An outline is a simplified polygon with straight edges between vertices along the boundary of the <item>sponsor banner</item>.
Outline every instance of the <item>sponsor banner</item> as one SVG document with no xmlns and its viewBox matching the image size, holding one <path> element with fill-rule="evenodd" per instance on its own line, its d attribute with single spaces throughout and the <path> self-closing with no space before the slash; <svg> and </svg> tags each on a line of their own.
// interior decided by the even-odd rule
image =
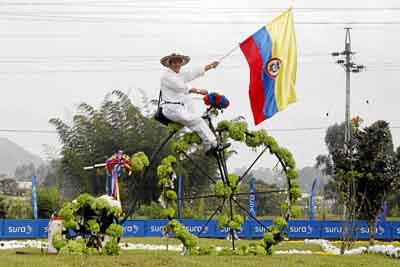
<svg viewBox="0 0 400 267">
<path fill-rule="evenodd" d="M 357 221 L 355 225 L 356 225 L 356 234 L 355 239 L 365 239 L 365 240 L 369 239 L 369 232 L 370 230 L 366 221 Z M 375 239 L 391 239 L 391 233 L 390 224 L 384 223 L 379 223 L 376 227 L 376 232 Z"/>
<path fill-rule="evenodd" d="M 36 238 L 39 236 L 38 227 L 38 222 L 34 220 L 5 220 L 3 226 L 3 237 L 6 238 Z"/>
<path fill-rule="evenodd" d="M 37 220 L 38 218 L 38 214 L 37 197 L 37 180 L 36 176 L 32 176 L 32 180 L 31 181 L 32 185 L 31 187 L 32 193 L 31 191 L 32 198 L 31 196 L 32 202 L 32 207 L 33 219 Z"/>
<path fill-rule="evenodd" d="M 321 233 L 321 238 L 330 239 L 342 239 L 342 233 L 343 229 L 346 224 L 341 221 L 322 221 Z M 354 224 L 354 235 L 353 237 L 357 240 L 365 240 L 369 238 L 369 229 L 367 221 L 356 221 Z M 391 239 L 391 231 L 392 233 L 391 227 L 389 223 L 381 223 L 377 225 L 376 232 L 376 239 Z M 347 227 L 351 227 L 350 225 Z"/>
<path fill-rule="evenodd" d="M 204 225 L 207 223 L 207 220 L 200 220 L 182 219 L 184 220 L 180 220 L 180 221 L 191 234 L 202 237 L 214 237 L 216 234 L 216 221 L 213 220 L 209 222 L 207 226 Z M 202 230 L 204 226 L 204 230 L 202 232 Z"/>
<path fill-rule="evenodd" d="M 260 220 L 260 221 L 265 227 L 261 226 L 258 222 L 252 220 L 249 222 L 250 232 L 250 236 L 249 234 L 248 238 L 263 238 L 264 233 L 266 233 L 266 229 L 264 228 L 269 226 L 272 225 L 272 220 Z"/>
<path fill-rule="evenodd" d="M 400 240 L 400 222 L 388 222 L 385 224 L 390 225 L 391 231 L 391 239 Z"/>
<path fill-rule="evenodd" d="M 145 236 L 163 236 L 163 231 L 168 222 L 168 220 L 148 220 L 146 221 L 145 222 Z"/>
<path fill-rule="evenodd" d="M 124 229 L 123 236 L 126 237 L 140 237 L 145 236 L 145 221 L 141 220 L 126 220 L 123 225 Z"/>
<path fill-rule="evenodd" d="M 250 193 L 253 193 L 249 195 L 249 211 L 252 216 L 254 217 L 258 216 L 256 214 L 256 194 L 254 194 L 255 190 L 255 185 L 256 179 L 253 175 L 250 180 L 249 187 L 249 188 Z"/>
<path fill-rule="evenodd" d="M 245 221 L 239 231 L 236 232 L 237 236 L 240 238 L 248 238 L 250 235 L 250 221 Z M 220 229 L 217 222 L 215 220 L 215 227 L 216 231 L 214 236 L 218 238 L 224 238 L 228 237 L 229 234 L 230 236 L 230 228 L 226 227 L 222 229 Z"/>
<path fill-rule="evenodd" d="M 342 239 L 343 221 L 316 221 L 294 220 L 289 222 L 289 226 L 286 230 L 290 238 L 295 239 L 305 238 Z M 45 219 L 33 220 L 18 220 L 4 219 L 0 221 L 0 238 L 8 239 L 13 238 L 43 238 L 47 237 L 48 225 L 49 220 Z M 129 220 L 124 223 L 124 237 L 157 236 L 161 237 L 165 226 L 169 222 L 166 220 Z M 378 224 L 376 231 L 376 239 L 393 240 L 391 239 L 400 240 L 400 222 L 387 222 Z M 247 220 L 243 225 L 241 230 L 237 233 L 239 238 L 262 238 L 265 232 L 265 228 L 253 220 Z M 212 220 L 201 235 L 203 237 L 226 238 L 229 233 L 229 228 L 219 229 L 216 221 Z M 198 236 L 202 228 L 207 221 L 205 220 L 186 220 L 181 220 L 190 233 Z M 354 239 L 368 239 L 369 233 L 369 229 L 366 221 L 356 221 Z M 268 227 L 272 224 L 272 220 L 261 220 L 261 223 Z"/>
<path fill-rule="evenodd" d="M 289 238 L 320 238 L 321 236 L 321 224 L 322 223 L 313 221 L 297 220 L 292 220 L 294 221 L 289 221 L 288 227 L 286 231 L 286 234 L 287 232 Z"/>
<path fill-rule="evenodd" d="M 317 223 L 320 223 L 321 225 L 321 238 L 328 239 L 341 239 L 342 235 L 343 226 L 341 221 L 321 221 Z"/>
<path fill-rule="evenodd" d="M 40 238 L 46 238 L 48 235 L 48 228 L 49 220 L 47 219 L 39 219 L 38 221 L 37 219 L 38 225 L 38 233 Z"/>
</svg>

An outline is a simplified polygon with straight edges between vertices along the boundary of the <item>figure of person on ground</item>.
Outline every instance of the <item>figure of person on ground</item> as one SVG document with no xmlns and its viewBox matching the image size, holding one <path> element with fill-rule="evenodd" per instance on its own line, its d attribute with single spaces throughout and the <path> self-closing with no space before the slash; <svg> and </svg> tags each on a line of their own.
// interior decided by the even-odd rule
<svg viewBox="0 0 400 267">
<path fill-rule="evenodd" d="M 189 56 L 180 55 L 174 53 L 164 57 L 160 61 L 162 65 L 168 68 L 161 79 L 161 102 L 163 115 L 172 121 L 182 124 L 198 134 L 202 139 L 207 155 L 213 154 L 215 151 L 227 148 L 231 144 L 218 144 L 216 137 L 200 114 L 196 114 L 193 108 L 193 104 L 188 96 L 190 93 L 203 95 L 207 95 L 208 91 L 205 89 L 194 88 L 188 85 L 189 82 L 204 75 L 206 71 L 216 68 L 220 62 L 215 61 L 203 67 L 199 67 L 188 70 L 181 71 L 181 67 L 187 64 L 190 60 Z"/>
</svg>

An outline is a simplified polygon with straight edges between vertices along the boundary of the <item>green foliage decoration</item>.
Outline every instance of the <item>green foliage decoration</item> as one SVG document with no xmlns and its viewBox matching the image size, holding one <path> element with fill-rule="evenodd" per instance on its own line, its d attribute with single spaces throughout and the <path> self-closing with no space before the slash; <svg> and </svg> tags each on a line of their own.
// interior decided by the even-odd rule
<svg viewBox="0 0 400 267">
<path fill-rule="evenodd" d="M 138 152 L 134 154 L 133 154 L 131 158 L 131 163 L 132 171 L 135 172 L 142 172 L 144 169 L 145 168 L 149 166 L 149 160 L 147 156 L 146 156 L 144 152 Z"/>
<path fill-rule="evenodd" d="M 268 227 L 267 232 L 264 236 L 263 242 L 259 243 L 253 243 L 248 246 L 242 246 L 234 251 L 230 249 L 225 248 L 217 253 L 213 248 L 201 247 L 197 247 L 197 237 L 190 234 L 188 230 L 175 219 L 177 197 L 173 187 L 174 166 L 176 163 L 176 158 L 172 156 L 165 157 L 157 169 L 157 174 L 159 178 L 159 185 L 162 191 L 161 196 L 167 206 L 162 213 L 163 217 L 170 220 L 164 230 L 165 234 L 173 233 L 177 239 L 181 240 L 187 252 L 193 255 L 272 255 L 274 246 L 284 239 L 284 230 L 287 228 L 289 217 L 295 215 L 298 209 L 295 205 L 297 199 L 301 196 L 301 192 L 296 180 L 298 176 L 294 159 L 292 153 L 285 148 L 279 146 L 275 139 L 264 130 L 254 131 L 249 131 L 247 123 L 243 121 L 238 121 L 232 122 L 224 120 L 217 124 L 217 130 L 225 138 L 230 138 L 236 141 L 242 142 L 254 149 L 264 146 L 268 149 L 270 153 L 276 155 L 280 162 L 287 177 L 288 187 L 288 202 L 282 205 L 283 211 L 283 217 L 274 218 L 272 226 Z M 215 195 L 219 198 L 226 200 L 230 199 L 233 193 L 239 193 L 239 177 L 235 175 L 229 174 L 227 184 L 220 180 L 215 183 L 214 188 Z M 200 144 L 201 140 L 196 133 L 185 133 L 176 140 L 171 146 L 172 151 L 177 155 L 188 150 L 191 145 Z M 218 225 L 221 229 L 227 227 L 234 230 L 239 230 L 244 221 L 243 217 L 237 214 L 231 217 L 222 211 L 218 218 Z"/>
<path fill-rule="evenodd" d="M 58 251 L 67 244 L 67 240 L 62 237 L 61 232 L 58 232 L 54 234 L 52 238 L 53 247 Z"/>
<path fill-rule="evenodd" d="M 176 141 L 172 143 L 171 148 L 173 152 L 173 153 L 178 154 L 182 152 L 186 152 L 191 145 L 201 144 L 201 139 L 197 133 L 193 132 L 188 132 L 179 137 Z"/>
<path fill-rule="evenodd" d="M 279 146 L 275 139 L 264 130 L 254 131 L 248 131 L 247 125 L 248 124 L 242 121 L 230 122 L 225 120 L 218 123 L 217 130 L 228 135 L 228 137 L 234 140 L 243 142 L 248 146 L 255 149 L 262 146 L 266 146 L 271 154 L 274 154 L 279 160 L 287 176 L 289 198 L 288 196 L 288 201 L 283 207 L 283 213 L 286 216 L 277 218 L 273 221 L 273 225 L 268 228 L 268 232 L 264 237 L 264 245 L 262 246 L 257 245 L 250 248 L 248 253 L 256 255 L 268 255 L 272 254 L 272 245 L 275 245 L 283 239 L 283 232 L 287 225 L 288 220 L 290 216 L 297 217 L 298 209 L 295 205 L 296 201 L 301 197 L 301 193 L 300 188 L 296 180 L 298 176 L 295 161 L 291 152 L 287 149 Z M 230 227 L 238 229 L 239 222 L 234 220 L 227 219 L 227 215 L 224 214 L 219 217 L 219 227 Z M 226 187 L 218 183 L 215 186 L 215 193 L 218 197 L 225 198 L 229 197 L 229 195 L 226 191 Z M 235 176 L 229 176 L 229 182 L 232 192 L 235 192 Z"/>
<path fill-rule="evenodd" d="M 194 250 L 196 246 L 198 241 L 196 236 L 192 235 L 184 226 L 177 221 L 178 220 L 172 219 L 174 220 L 170 220 L 166 227 L 164 229 L 164 233 L 174 233 L 175 237 L 176 238 L 182 242 L 186 249 L 190 252 Z"/>
<path fill-rule="evenodd" d="M 97 222 L 97 221 L 93 219 L 88 221 L 87 222 L 87 228 L 93 233 L 98 233 L 100 230 L 100 226 Z"/>
<path fill-rule="evenodd" d="M 185 248 L 187 253 L 194 254 L 198 254 L 197 247 L 197 238 L 188 231 L 184 226 L 174 219 L 177 211 L 177 195 L 173 188 L 173 183 L 174 167 L 176 163 L 176 158 L 171 155 L 164 158 L 161 162 L 157 169 L 157 174 L 159 178 L 159 185 L 162 191 L 161 196 L 166 204 L 166 208 L 163 209 L 161 213 L 161 217 L 166 218 L 170 221 L 169 222 L 164 229 L 164 234 L 174 234 L 175 238 L 181 241 Z M 184 144 L 183 146 L 188 146 L 193 143 L 198 143 L 199 141 L 198 136 L 193 134 L 186 134 L 176 142 Z M 179 147 L 173 145 L 174 148 Z"/>
<path fill-rule="evenodd" d="M 87 250 L 85 242 L 83 239 L 79 239 L 81 240 L 71 240 L 67 242 L 67 244 L 60 249 L 59 252 L 60 255 L 85 255 L 87 254 Z"/>
<path fill-rule="evenodd" d="M 168 127 L 168 130 L 172 132 L 176 132 L 180 130 L 184 127 L 183 125 L 175 122 L 170 122 L 172 123 L 169 123 L 167 127 Z"/>
<path fill-rule="evenodd" d="M 118 244 L 118 242 L 114 237 L 112 240 L 108 241 L 104 247 L 103 252 L 104 256 L 105 255 L 115 256 L 120 255 L 120 250 L 121 250 Z"/>
<path fill-rule="evenodd" d="M 61 255 L 89 255 L 101 253 L 107 255 L 119 255 L 119 248 L 118 244 L 119 240 L 122 236 L 123 228 L 120 224 L 113 223 L 121 212 L 120 204 L 115 200 L 108 196 L 94 197 L 88 194 L 83 194 L 71 202 L 66 202 L 56 216 L 63 218 L 63 231 L 55 234 L 52 239 L 53 245 Z M 66 234 L 70 228 L 83 238 L 74 240 L 68 239 Z M 100 244 L 106 235 L 112 238 L 103 248 Z"/>
<path fill-rule="evenodd" d="M 106 233 L 114 238 L 121 238 L 122 236 L 123 231 L 123 227 L 121 225 L 113 223 L 107 228 Z"/>
</svg>

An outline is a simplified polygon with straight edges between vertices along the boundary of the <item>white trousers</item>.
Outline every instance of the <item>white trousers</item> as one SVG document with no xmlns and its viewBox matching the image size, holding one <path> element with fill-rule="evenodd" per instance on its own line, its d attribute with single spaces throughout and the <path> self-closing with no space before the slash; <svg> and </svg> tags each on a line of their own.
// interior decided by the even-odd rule
<svg viewBox="0 0 400 267">
<path fill-rule="evenodd" d="M 205 149 L 207 150 L 212 147 L 217 147 L 217 142 L 216 137 L 209 127 L 206 122 L 201 116 L 196 113 L 193 107 L 193 103 L 189 100 L 184 100 L 184 105 L 176 104 L 163 104 L 163 114 L 169 119 L 175 122 L 177 122 L 187 127 L 191 130 L 197 133 L 201 138 L 203 142 Z"/>
</svg>

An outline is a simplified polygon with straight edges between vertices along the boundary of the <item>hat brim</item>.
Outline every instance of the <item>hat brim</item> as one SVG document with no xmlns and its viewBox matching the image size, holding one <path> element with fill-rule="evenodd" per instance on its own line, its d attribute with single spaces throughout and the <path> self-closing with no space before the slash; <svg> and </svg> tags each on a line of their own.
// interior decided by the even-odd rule
<svg viewBox="0 0 400 267">
<path fill-rule="evenodd" d="M 190 57 L 182 55 L 170 55 L 163 57 L 160 61 L 160 62 L 163 66 L 168 67 L 170 66 L 170 61 L 173 59 L 180 59 L 182 60 L 182 64 L 181 65 L 183 66 L 189 63 L 190 59 Z"/>
</svg>

